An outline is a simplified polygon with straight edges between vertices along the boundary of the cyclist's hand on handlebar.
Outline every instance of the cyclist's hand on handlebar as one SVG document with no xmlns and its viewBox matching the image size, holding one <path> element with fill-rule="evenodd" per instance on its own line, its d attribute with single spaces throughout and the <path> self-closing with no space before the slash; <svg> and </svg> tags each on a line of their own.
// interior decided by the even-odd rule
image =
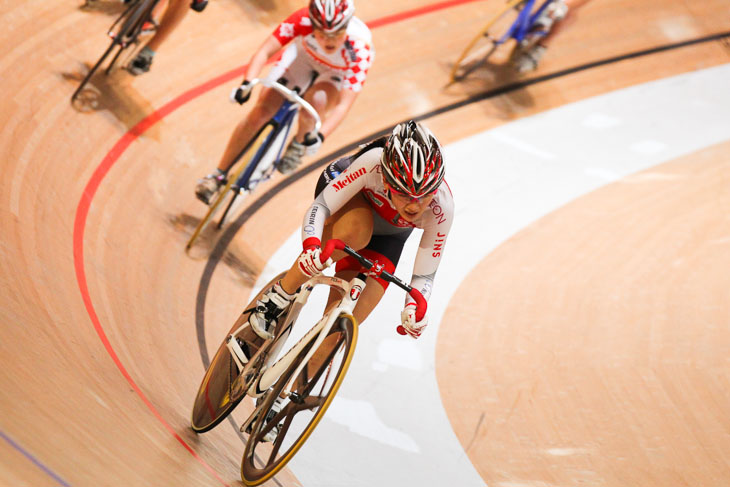
<svg viewBox="0 0 730 487">
<path fill-rule="evenodd" d="M 304 250 L 298 259 L 298 266 L 300 271 L 309 278 L 313 277 L 320 274 L 334 262 L 329 257 L 326 261 L 322 262 L 321 257 L 322 250 L 318 245 Z"/>
<path fill-rule="evenodd" d="M 320 132 L 314 132 L 310 133 L 306 133 L 303 144 L 305 149 L 305 155 L 312 156 L 316 154 L 325 139 L 324 135 Z"/>
<path fill-rule="evenodd" d="M 424 315 L 421 321 L 416 321 L 416 302 L 409 302 L 404 308 L 401 315 L 402 330 L 416 340 L 419 337 L 428 324 L 428 318 Z"/>
<path fill-rule="evenodd" d="M 231 93 L 230 97 L 231 101 L 235 102 L 242 105 L 250 98 L 251 92 L 253 88 L 248 80 L 244 80 L 241 85 L 235 88 Z"/>
</svg>

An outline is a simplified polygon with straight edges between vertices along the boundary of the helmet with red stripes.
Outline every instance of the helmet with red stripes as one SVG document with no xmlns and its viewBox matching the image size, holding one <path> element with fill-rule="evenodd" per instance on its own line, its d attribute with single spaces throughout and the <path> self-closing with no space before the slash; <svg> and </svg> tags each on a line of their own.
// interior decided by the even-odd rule
<svg viewBox="0 0 730 487">
<path fill-rule="evenodd" d="M 312 22 L 313 26 L 325 32 L 334 32 L 345 28 L 352 17 L 354 13 L 354 4 L 352 0 L 311 0 L 309 6 L 309 17 Z"/>
<path fill-rule="evenodd" d="M 381 158 L 382 171 L 386 183 L 395 191 L 407 194 L 413 197 L 421 197 L 433 192 L 437 189 L 443 180 L 445 172 L 440 144 L 428 128 L 414 121 L 410 121 L 396 126 L 386 142 Z"/>
</svg>

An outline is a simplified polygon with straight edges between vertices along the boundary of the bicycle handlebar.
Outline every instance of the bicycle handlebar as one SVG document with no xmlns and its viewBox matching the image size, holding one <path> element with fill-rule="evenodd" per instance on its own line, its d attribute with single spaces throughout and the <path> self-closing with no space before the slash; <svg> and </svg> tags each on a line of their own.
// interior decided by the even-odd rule
<svg viewBox="0 0 730 487">
<path fill-rule="evenodd" d="M 421 292 L 417 289 L 413 288 L 392 274 L 382 269 L 375 269 L 375 264 L 367 259 L 338 239 L 330 239 L 324 246 L 320 255 L 320 261 L 323 263 L 327 261 L 335 249 L 342 250 L 349 255 L 354 258 L 367 270 L 374 271 L 377 276 L 386 281 L 395 284 L 407 292 L 414 300 L 416 304 L 416 320 L 421 321 L 425 315 L 427 310 L 427 303 Z M 397 332 L 402 335 L 407 334 L 400 324 L 397 328 Z"/>
<path fill-rule="evenodd" d="M 275 90 L 291 102 L 299 105 L 313 117 L 315 121 L 315 130 L 318 134 L 322 126 L 321 119 L 317 111 L 312 107 L 310 103 L 300 96 L 298 92 L 292 90 L 277 82 L 270 81 L 266 79 L 254 78 L 248 82 L 252 89 L 258 84 L 262 85 Z M 238 88 L 237 86 L 234 91 Z"/>
</svg>

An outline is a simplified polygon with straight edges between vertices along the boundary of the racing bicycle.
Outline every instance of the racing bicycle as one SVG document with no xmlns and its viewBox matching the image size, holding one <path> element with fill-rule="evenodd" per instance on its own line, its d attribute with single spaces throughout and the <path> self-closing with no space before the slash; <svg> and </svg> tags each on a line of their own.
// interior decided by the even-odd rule
<svg viewBox="0 0 730 487">
<path fill-rule="evenodd" d="M 207 213 L 197 226 L 186 245 L 186 251 L 189 251 L 200 234 L 214 218 L 219 210 L 224 210 L 216 225 L 219 230 L 242 203 L 243 199 L 260 183 L 269 179 L 279 164 L 290 130 L 300 108 L 302 108 L 314 118 L 315 122 L 314 134 L 321 129 L 321 120 L 316 110 L 305 100 L 300 95 L 297 90 L 292 90 L 281 84 L 263 79 L 254 79 L 250 81 L 252 88 L 259 84 L 274 89 L 284 97 L 283 103 L 272 119 L 261 127 L 255 137 L 243 148 L 234 161 L 234 165 L 248 153 L 250 158 L 242 162 L 224 185 L 210 204 Z"/>
<path fill-rule="evenodd" d="M 324 263 L 335 249 L 340 249 L 357 260 L 363 268 L 350 282 L 337 277 L 321 275 L 312 278 L 301 287 L 286 316 L 280 319 L 273 339 L 265 340 L 257 336 L 247 321 L 256 301 L 283 273 L 270 282 L 252 302 L 251 307 L 242 313 L 219 348 L 205 374 L 196 397 L 192 413 L 191 428 L 198 433 L 209 431 L 227 417 L 246 395 L 256 398 L 255 407 L 240 429 L 248 434 L 241 466 L 241 474 L 244 485 L 255 486 L 267 481 L 280 471 L 302 446 L 322 418 L 343 380 L 353 356 L 357 339 L 357 323 L 352 313 L 365 287 L 367 275 L 375 275 L 402 288 L 412 296 L 417 305 L 416 318 L 420 321 L 426 313 L 427 304 L 420 292 L 384 270 L 382 266 L 365 258 L 339 240 L 332 239 L 323 247 L 321 259 Z M 294 344 L 284 351 L 293 326 L 314 287 L 319 285 L 327 286 L 340 292 L 341 299 Z M 400 325 L 397 333 L 406 334 Z"/>
<path fill-rule="evenodd" d="M 468 44 L 452 67 L 449 79 L 452 83 L 463 79 L 475 70 L 485 65 L 499 47 L 514 38 L 515 42 L 512 53 L 528 48 L 549 32 L 536 22 L 554 0 L 543 0 L 541 4 L 536 0 L 508 0 L 505 5 Z"/>
<path fill-rule="evenodd" d="M 145 23 L 151 19 L 152 12 L 159 0 L 130 0 L 121 15 L 117 18 L 107 32 L 112 42 L 96 63 L 89 71 L 71 97 L 72 104 L 78 100 L 83 107 L 85 97 L 78 98 L 80 94 L 84 93 L 84 89 L 91 78 L 108 57 L 116 50 L 105 70 L 105 74 L 109 74 L 124 51 L 130 46 L 139 44 L 139 38 Z M 95 97 L 89 97 L 89 101 L 93 100 Z"/>
</svg>

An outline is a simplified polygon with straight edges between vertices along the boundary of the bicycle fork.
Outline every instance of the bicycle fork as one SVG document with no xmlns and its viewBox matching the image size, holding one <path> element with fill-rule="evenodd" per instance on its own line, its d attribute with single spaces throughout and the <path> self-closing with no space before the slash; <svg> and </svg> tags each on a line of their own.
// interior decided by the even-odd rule
<svg viewBox="0 0 730 487">
<path fill-rule="evenodd" d="M 293 305 L 304 305 L 315 284 L 327 284 L 343 292 L 343 298 L 339 305 L 331 310 L 321 319 L 282 357 L 270 368 L 264 368 L 246 393 L 253 397 L 261 397 L 271 388 L 290 365 L 295 357 L 314 339 L 315 340 L 305 357 L 298 365 L 281 394 L 283 398 L 293 397 L 292 387 L 297 377 L 302 373 L 303 369 L 323 342 L 337 319 L 342 313 L 351 314 L 365 287 L 365 274 L 360 274 L 350 282 L 336 277 L 320 276 L 313 278 L 310 282 L 299 294 Z M 265 401 L 261 401 L 241 427 L 241 431 L 245 431 L 258 415 Z M 288 326 L 297 313 L 298 309 L 285 324 Z M 284 332 L 288 335 L 289 329 Z"/>
</svg>

